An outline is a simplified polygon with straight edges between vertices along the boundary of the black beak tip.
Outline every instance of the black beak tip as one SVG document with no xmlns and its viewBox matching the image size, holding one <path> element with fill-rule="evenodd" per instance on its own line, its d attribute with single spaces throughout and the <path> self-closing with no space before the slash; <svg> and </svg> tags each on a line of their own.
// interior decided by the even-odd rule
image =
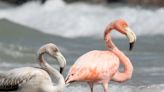
<svg viewBox="0 0 164 92">
<path fill-rule="evenodd" d="M 133 51 L 132 50 L 134 46 L 134 43 L 136 42 L 133 42 L 129 43 L 130 48 L 129 46 L 129 51 Z"/>
<path fill-rule="evenodd" d="M 63 67 L 60 67 L 60 72 L 62 75 L 64 68 Z"/>
</svg>

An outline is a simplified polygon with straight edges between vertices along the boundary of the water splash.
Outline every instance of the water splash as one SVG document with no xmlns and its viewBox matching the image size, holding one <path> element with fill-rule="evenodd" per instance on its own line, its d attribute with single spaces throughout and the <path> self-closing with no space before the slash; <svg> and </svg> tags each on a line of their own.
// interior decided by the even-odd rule
<svg viewBox="0 0 164 92">
<path fill-rule="evenodd" d="M 138 35 L 147 35 L 147 34 L 151 35 L 162 34 L 163 36 L 164 22 L 163 16 L 164 14 L 164 10 L 163 8 L 155 9 L 144 9 L 140 7 L 132 7 L 120 5 L 109 5 L 109 7 L 108 7 L 101 5 L 93 5 L 82 3 L 67 4 L 65 3 L 61 0 L 48 0 L 44 5 L 34 2 L 30 2 L 18 7 L 10 9 L 0 10 L 0 18 L 5 18 L 17 23 L 25 25 L 39 30 L 46 33 L 58 35 L 71 38 L 83 36 L 89 36 L 98 37 L 102 36 L 102 35 L 107 24 L 111 21 L 118 18 L 123 18 L 129 22 L 130 26 L 135 32 Z M 112 33 L 114 34 L 116 38 L 121 36 L 116 33 Z"/>
</svg>

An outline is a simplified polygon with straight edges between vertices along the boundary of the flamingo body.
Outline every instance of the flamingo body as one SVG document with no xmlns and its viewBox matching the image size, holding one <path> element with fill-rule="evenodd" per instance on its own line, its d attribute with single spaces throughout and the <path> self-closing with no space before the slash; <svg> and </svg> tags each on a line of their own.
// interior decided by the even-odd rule
<svg viewBox="0 0 164 92">
<path fill-rule="evenodd" d="M 53 86 L 53 83 L 48 73 L 44 70 L 39 68 L 27 67 L 21 67 L 23 68 L 19 68 L 13 69 L 9 71 L 4 74 L 0 74 L 1 84 L 3 80 L 3 84 L 0 85 L 2 86 L 6 86 L 6 90 L 10 91 L 9 90 L 9 89 L 13 91 L 28 92 L 40 92 L 38 91 L 46 92 L 50 92 L 52 91 L 48 91 L 47 87 L 49 87 Z M 45 84 L 47 84 L 46 90 L 45 88 Z M 5 89 L 4 90 L 5 92 Z"/>
<path fill-rule="evenodd" d="M 90 82 L 102 83 L 104 81 L 109 81 L 116 71 L 118 70 L 119 66 L 119 60 L 117 56 L 110 51 L 103 51 L 93 50 L 95 51 L 91 51 L 83 55 L 77 59 L 77 60 L 70 70 L 69 74 L 75 74 L 73 73 L 77 74 L 73 76 L 76 76 L 77 80 L 85 81 Z"/>
</svg>

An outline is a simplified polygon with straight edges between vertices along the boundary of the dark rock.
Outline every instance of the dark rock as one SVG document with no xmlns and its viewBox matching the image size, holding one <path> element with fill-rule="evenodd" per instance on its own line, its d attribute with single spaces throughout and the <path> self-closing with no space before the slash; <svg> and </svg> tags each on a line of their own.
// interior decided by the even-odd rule
<svg viewBox="0 0 164 92">
<path fill-rule="evenodd" d="M 29 1 L 40 1 L 42 5 L 43 4 L 48 0 L 0 0 L 1 1 L 6 2 L 11 4 L 20 5 L 25 3 Z"/>
<path fill-rule="evenodd" d="M 127 0 L 63 0 L 66 1 L 68 3 L 70 3 L 80 1 L 84 2 L 97 3 L 108 3 L 119 2 L 123 2 Z"/>
<path fill-rule="evenodd" d="M 107 1 L 105 0 L 63 0 L 68 3 L 78 2 L 80 2 L 78 1 L 83 2 L 96 3 L 101 3 Z"/>
<path fill-rule="evenodd" d="M 164 6 L 164 0 L 128 0 L 129 5 L 130 4 L 143 5 L 149 5 L 160 6 Z"/>
</svg>

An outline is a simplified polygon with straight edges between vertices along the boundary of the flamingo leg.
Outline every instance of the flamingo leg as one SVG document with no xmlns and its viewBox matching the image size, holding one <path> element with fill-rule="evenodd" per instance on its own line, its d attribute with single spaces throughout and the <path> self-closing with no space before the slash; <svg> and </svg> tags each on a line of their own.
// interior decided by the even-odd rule
<svg viewBox="0 0 164 92">
<path fill-rule="evenodd" d="M 91 92 L 93 92 L 93 88 L 94 84 L 92 82 L 88 82 L 88 83 L 90 87 Z"/>
<path fill-rule="evenodd" d="M 109 92 L 108 83 L 103 83 L 104 92 Z"/>
</svg>

